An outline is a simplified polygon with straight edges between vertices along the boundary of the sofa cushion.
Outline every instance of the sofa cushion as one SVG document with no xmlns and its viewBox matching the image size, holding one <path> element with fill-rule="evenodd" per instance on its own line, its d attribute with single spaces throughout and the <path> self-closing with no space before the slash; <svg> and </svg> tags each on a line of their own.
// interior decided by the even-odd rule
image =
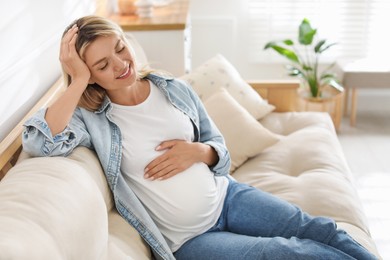
<svg viewBox="0 0 390 260">
<path fill-rule="evenodd" d="M 259 119 L 273 111 L 275 107 L 271 105 L 258 94 L 240 75 L 239 73 L 228 60 L 219 54 L 210 59 L 203 64 L 196 68 L 190 73 L 182 76 L 181 78 L 190 84 L 203 101 L 219 90 L 221 87 L 226 88 L 236 101 L 244 107 L 254 118 Z"/>
<path fill-rule="evenodd" d="M 365 217 L 360 200 L 354 188 L 353 177 L 347 164 L 330 117 L 328 113 L 319 113 L 304 112 L 300 113 L 273 113 L 262 120 L 268 126 L 275 127 L 274 130 L 281 129 L 287 129 L 284 137 L 279 142 L 265 150 L 260 154 L 250 159 L 235 171 L 234 178 L 240 181 L 261 189 L 297 205 L 305 211 L 313 215 L 331 217 L 360 243 L 375 253 L 375 245 L 369 238 L 369 234 Z M 301 128 L 294 124 L 293 118 L 297 120 Z"/>
<path fill-rule="evenodd" d="M 224 137 L 231 156 L 231 167 L 230 171 L 232 172 L 249 158 L 261 153 L 263 150 L 279 141 L 280 136 L 273 133 L 266 129 L 243 108 L 224 88 L 220 88 L 218 92 L 215 93 L 204 102 L 205 107 L 208 113 L 213 120 Z"/>
<path fill-rule="evenodd" d="M 69 157 L 50 157 L 32 158 L 22 152 L 17 164 L 11 169 L 0 183 L 0 259 L 11 259 L 136 259 L 151 259 L 151 252 L 149 247 L 133 227 L 128 224 L 118 213 L 114 206 L 111 194 L 98 158 L 94 152 L 84 147 L 77 147 Z"/>
<path fill-rule="evenodd" d="M 129 226 L 125 219 L 121 217 L 116 209 L 112 209 L 108 215 L 109 235 L 108 246 L 108 250 L 106 260 L 117 259 L 127 259 L 144 260 L 148 260 L 153 259 L 151 250 L 147 244 L 138 233 L 135 229 Z"/>
<path fill-rule="evenodd" d="M 108 233 L 108 224 L 105 204 L 98 188 L 90 177 L 88 172 L 80 165 L 69 159 L 60 157 L 52 157 L 48 158 L 32 158 L 24 160 L 12 168 L 0 183 L 0 251 L 3 259 L 100 259 L 107 245 Z M 84 247 L 87 240 L 88 247 Z"/>
<path fill-rule="evenodd" d="M 279 113 L 273 112 L 268 115 L 260 120 L 261 124 L 268 129 L 273 132 L 282 135 L 288 135 L 302 129 L 314 126 L 323 128 L 328 130 L 336 134 L 334 126 L 327 112 L 291 112 Z"/>
<path fill-rule="evenodd" d="M 281 196 L 290 201 L 299 205 L 309 212 L 321 215 L 325 213 L 334 215 L 334 217 L 344 221 L 348 220 L 363 227 L 360 216 L 358 219 L 351 220 L 356 214 L 351 215 L 346 212 L 339 212 L 340 205 L 352 207 L 352 211 L 358 212 L 356 206 L 356 202 L 350 199 L 356 197 L 353 190 L 347 186 L 351 184 L 352 177 L 336 135 L 331 131 L 322 125 L 324 118 L 330 120 L 329 115 L 318 113 L 318 124 L 312 124 L 285 136 L 277 143 L 262 153 L 253 158 L 236 170 L 235 174 L 235 178 L 268 191 L 274 194 Z M 287 113 L 278 117 L 287 118 L 291 115 Z M 314 199 L 318 194 L 322 194 L 319 198 Z M 310 113 L 307 118 L 313 117 Z"/>
</svg>

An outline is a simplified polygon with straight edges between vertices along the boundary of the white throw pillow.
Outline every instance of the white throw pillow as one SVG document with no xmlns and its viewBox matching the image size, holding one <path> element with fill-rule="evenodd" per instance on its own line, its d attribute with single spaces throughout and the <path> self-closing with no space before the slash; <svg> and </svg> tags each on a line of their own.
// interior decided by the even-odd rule
<svg viewBox="0 0 390 260">
<path fill-rule="evenodd" d="M 218 127 L 225 139 L 226 144 L 231 156 L 231 173 L 248 159 L 262 152 L 263 150 L 279 141 L 281 137 L 265 128 L 242 107 L 224 88 L 220 88 L 217 92 L 205 101 L 204 100 L 204 105 L 209 115 Z"/>
<path fill-rule="evenodd" d="M 241 105 L 255 118 L 259 120 L 274 110 L 276 108 L 265 100 L 244 80 L 242 78 L 239 73 L 228 60 L 221 55 L 218 54 L 201 65 L 188 74 L 182 76 L 181 78 L 189 83 L 200 97 L 204 101 L 219 90 L 221 87 L 226 88 L 235 100 Z"/>
</svg>

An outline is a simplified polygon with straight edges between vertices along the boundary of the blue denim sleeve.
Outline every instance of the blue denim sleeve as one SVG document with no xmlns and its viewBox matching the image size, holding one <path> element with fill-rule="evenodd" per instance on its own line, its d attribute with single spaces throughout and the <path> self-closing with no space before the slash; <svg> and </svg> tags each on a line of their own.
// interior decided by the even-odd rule
<svg viewBox="0 0 390 260">
<path fill-rule="evenodd" d="M 202 102 L 199 97 L 190 86 L 187 85 L 192 99 L 195 103 L 197 110 L 199 120 L 200 142 L 207 144 L 214 148 L 217 153 L 219 157 L 218 163 L 210 168 L 216 176 L 221 176 L 228 175 L 230 168 L 231 161 L 230 154 L 226 146 L 223 136 L 217 127 L 208 114 Z"/>
<path fill-rule="evenodd" d="M 212 120 L 208 115 L 202 103 L 200 101 L 199 105 L 200 139 L 201 142 L 209 145 L 214 148 L 218 155 L 219 159 L 216 165 L 210 167 L 216 176 L 223 176 L 228 174 L 230 169 L 231 160 L 229 152 L 227 148 L 223 137 L 219 130 Z"/>
<path fill-rule="evenodd" d="M 68 126 L 60 133 L 54 136 L 53 137 L 49 127 L 45 119 L 46 109 L 42 109 L 24 123 L 24 130 L 22 134 L 22 138 L 23 150 L 32 156 L 36 156 L 40 157 L 47 156 L 67 156 L 72 152 L 74 148 L 80 145 L 88 147 L 92 147 L 89 133 L 87 131 L 80 112 L 77 108 Z"/>
</svg>

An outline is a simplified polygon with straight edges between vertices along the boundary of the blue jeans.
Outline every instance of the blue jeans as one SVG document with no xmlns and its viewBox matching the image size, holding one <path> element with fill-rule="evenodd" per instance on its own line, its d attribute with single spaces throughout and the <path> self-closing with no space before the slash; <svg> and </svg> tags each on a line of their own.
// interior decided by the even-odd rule
<svg viewBox="0 0 390 260">
<path fill-rule="evenodd" d="M 186 242 L 174 255 L 178 260 L 183 259 L 190 260 L 213 259 L 211 260 L 226 259 L 270 259 L 274 260 L 281 259 L 357 259 L 362 260 L 377 259 L 345 232 L 337 229 L 334 221 L 328 218 L 320 217 L 313 217 L 303 212 L 295 206 L 270 194 L 244 184 L 231 181 L 229 185 L 226 197 L 221 215 L 215 226 L 206 232 Z"/>
</svg>

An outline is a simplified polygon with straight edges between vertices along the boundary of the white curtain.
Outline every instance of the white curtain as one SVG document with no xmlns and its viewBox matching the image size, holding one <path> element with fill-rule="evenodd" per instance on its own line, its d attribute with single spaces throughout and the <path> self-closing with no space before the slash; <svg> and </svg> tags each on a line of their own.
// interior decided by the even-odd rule
<svg viewBox="0 0 390 260">
<path fill-rule="evenodd" d="M 246 0 L 242 7 L 242 12 L 246 21 L 248 34 L 249 60 L 254 63 L 273 62 L 282 62 L 282 58 L 271 50 L 263 51 L 264 44 L 272 40 L 294 39 L 297 43 L 298 27 L 303 18 L 309 19 L 313 28 L 317 28 L 317 39 L 326 39 L 330 42 L 337 42 L 338 44 L 327 51 L 323 55 L 323 62 L 329 62 L 338 59 L 345 59 L 352 60 L 374 56 L 383 59 L 390 58 L 390 5 L 390 0 Z"/>
</svg>

